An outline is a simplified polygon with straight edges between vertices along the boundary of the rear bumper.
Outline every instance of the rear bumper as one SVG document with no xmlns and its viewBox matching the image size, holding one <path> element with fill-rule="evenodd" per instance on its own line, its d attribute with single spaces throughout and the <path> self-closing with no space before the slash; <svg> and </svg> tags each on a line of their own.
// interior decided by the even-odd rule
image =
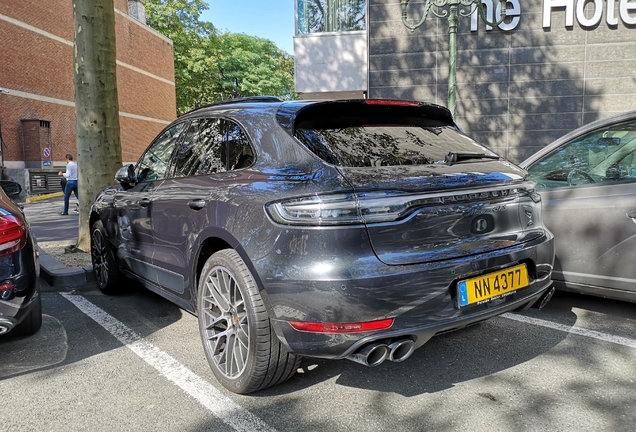
<svg viewBox="0 0 636 432">
<path fill-rule="evenodd" d="M 403 329 L 378 335 L 373 335 L 359 340 L 354 343 L 341 355 L 333 358 L 338 359 L 348 357 L 364 346 L 370 343 L 387 339 L 399 339 L 408 338 L 415 341 L 415 349 L 419 348 L 435 335 L 451 332 L 470 326 L 505 313 L 526 308 L 531 306 L 541 298 L 545 293 L 549 291 L 551 284 L 548 278 L 548 282 L 545 288 L 532 295 L 507 304 L 505 307 L 495 308 L 472 315 L 449 320 L 446 322 L 418 327 Z"/>
<path fill-rule="evenodd" d="M 0 334 L 6 333 L 21 322 L 30 313 L 32 308 L 36 306 L 39 293 L 38 279 L 39 275 L 39 261 L 35 249 L 35 245 L 30 238 L 26 247 L 9 255 L 0 257 L 0 281 L 5 288 L 0 290 Z"/>
<path fill-rule="evenodd" d="M 459 329 L 504 313 L 528 307 L 538 300 L 552 285 L 550 278 L 554 257 L 553 236 L 548 232 L 545 237 L 502 251 L 497 251 L 459 260 L 422 265 L 390 266 L 368 259 L 363 268 L 355 267 L 361 261 L 346 262 L 340 267 L 347 277 L 340 278 L 307 280 L 276 278 L 265 279 L 263 297 L 270 308 L 273 324 L 279 338 L 289 351 L 307 356 L 337 359 L 345 358 L 366 345 L 375 341 L 408 337 L 413 340 L 417 349 L 434 335 Z M 499 299 L 484 304 L 459 307 L 457 300 L 457 281 L 494 270 L 508 267 L 521 262 L 526 263 L 531 276 L 530 285 Z M 318 333 L 298 331 L 291 327 L 289 321 L 345 323 L 372 321 L 394 317 L 393 327 L 383 331 L 359 333 Z M 324 263 L 313 263 L 326 268 Z M 280 276 L 286 274 L 278 268 Z M 322 276 L 330 274 L 323 271 Z M 297 268 L 292 261 L 291 266 Z"/>
<path fill-rule="evenodd" d="M 28 298 L 19 298 L 20 302 L 14 302 L 16 306 L 6 307 L 0 307 L 0 309 L 3 313 L 8 311 L 15 312 L 13 316 L 9 316 L 10 314 L 0 316 L 0 335 L 7 333 L 13 329 L 16 326 L 21 323 L 23 319 L 31 314 L 32 310 L 39 306 L 37 301 L 40 294 L 39 289 L 36 288 Z M 37 287 L 37 280 L 36 285 Z"/>
</svg>

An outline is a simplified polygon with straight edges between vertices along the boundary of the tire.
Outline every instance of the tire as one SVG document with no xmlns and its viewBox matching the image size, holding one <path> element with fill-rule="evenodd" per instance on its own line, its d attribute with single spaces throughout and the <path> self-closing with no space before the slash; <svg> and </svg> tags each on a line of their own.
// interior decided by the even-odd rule
<svg viewBox="0 0 636 432">
<path fill-rule="evenodd" d="M 42 325 L 42 311 L 41 296 L 38 292 L 35 301 L 35 305 L 32 306 L 30 312 L 23 319 L 9 334 L 17 336 L 29 336 L 38 332 Z"/>
<path fill-rule="evenodd" d="M 91 229 L 91 256 L 93 269 L 96 281 L 99 288 L 103 293 L 109 295 L 116 294 L 121 292 L 121 285 L 119 282 L 122 276 L 116 262 L 112 251 L 107 239 L 106 233 L 104 228 L 102 222 L 98 220 L 93 225 Z"/>
<path fill-rule="evenodd" d="M 213 254 L 204 265 L 199 282 L 197 307 L 199 327 L 205 353 L 209 364 L 218 381 L 227 389 L 235 393 L 246 394 L 279 384 L 287 380 L 295 374 L 299 366 L 301 357 L 285 350 L 272 328 L 267 311 L 251 274 L 237 252 L 231 249 L 226 249 Z"/>
</svg>

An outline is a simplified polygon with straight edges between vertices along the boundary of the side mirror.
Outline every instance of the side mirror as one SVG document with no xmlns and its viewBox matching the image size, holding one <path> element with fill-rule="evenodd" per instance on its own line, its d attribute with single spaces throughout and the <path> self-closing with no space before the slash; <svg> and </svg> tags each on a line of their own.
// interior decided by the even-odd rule
<svg viewBox="0 0 636 432">
<path fill-rule="evenodd" d="M 546 174 L 545 178 L 548 180 L 557 181 L 561 181 L 566 182 L 567 180 L 568 175 L 569 171 L 564 169 L 560 169 L 562 170 L 555 170 L 550 172 Z"/>
<path fill-rule="evenodd" d="M 614 163 L 616 164 L 611 165 L 606 171 L 605 175 L 606 179 L 615 180 L 619 180 L 621 177 L 621 172 L 620 167 L 618 163 Z"/>
<path fill-rule="evenodd" d="M 115 180 L 122 185 L 123 188 L 126 189 L 130 188 L 136 181 L 134 167 L 131 163 L 119 169 L 115 175 Z"/>
<path fill-rule="evenodd" d="M 3 180 L 1 181 L 0 182 L 0 186 L 4 190 L 5 194 L 9 196 L 10 197 L 18 196 L 22 192 L 22 188 L 20 184 L 19 183 L 7 180 Z"/>
</svg>

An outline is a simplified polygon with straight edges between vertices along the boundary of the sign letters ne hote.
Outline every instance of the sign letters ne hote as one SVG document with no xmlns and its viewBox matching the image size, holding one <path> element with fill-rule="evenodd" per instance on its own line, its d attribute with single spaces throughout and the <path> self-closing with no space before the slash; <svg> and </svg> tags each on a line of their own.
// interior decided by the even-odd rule
<svg viewBox="0 0 636 432">
<path fill-rule="evenodd" d="M 616 28 L 621 20 L 625 25 L 632 26 L 636 25 L 636 1 L 632 0 L 543 0 L 543 28 L 551 28 L 553 14 L 555 19 L 565 17 L 565 27 L 573 27 L 575 17 L 578 24 L 583 27 L 593 27 L 601 23 L 604 14 L 608 26 Z M 508 0 L 506 11 L 506 20 L 497 26 L 501 31 L 510 31 L 516 29 L 519 23 L 521 12 L 520 0 Z M 482 0 L 488 20 L 492 22 L 500 15 L 500 6 L 496 0 Z M 477 32 L 479 21 L 477 13 L 472 13 L 471 18 L 471 32 Z M 493 30 L 492 26 L 486 25 L 486 31 Z M 473 12 L 475 8 L 473 4 L 472 8 Z M 616 5 L 618 5 L 618 11 L 616 11 Z"/>
</svg>

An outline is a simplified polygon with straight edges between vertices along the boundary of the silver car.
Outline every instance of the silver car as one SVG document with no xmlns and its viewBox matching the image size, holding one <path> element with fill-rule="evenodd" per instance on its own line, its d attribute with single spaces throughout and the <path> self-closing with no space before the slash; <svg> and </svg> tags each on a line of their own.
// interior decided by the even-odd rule
<svg viewBox="0 0 636 432">
<path fill-rule="evenodd" d="M 622 300 L 636 301 L 636 268 L 634 261 L 636 246 L 636 110 L 590 123 L 564 136 L 523 162 L 521 166 L 529 172 L 531 180 L 537 181 L 537 190 L 543 198 L 543 216 L 545 224 L 555 236 L 556 253 L 555 266 L 552 276 L 556 286 L 561 289 Z"/>
</svg>

